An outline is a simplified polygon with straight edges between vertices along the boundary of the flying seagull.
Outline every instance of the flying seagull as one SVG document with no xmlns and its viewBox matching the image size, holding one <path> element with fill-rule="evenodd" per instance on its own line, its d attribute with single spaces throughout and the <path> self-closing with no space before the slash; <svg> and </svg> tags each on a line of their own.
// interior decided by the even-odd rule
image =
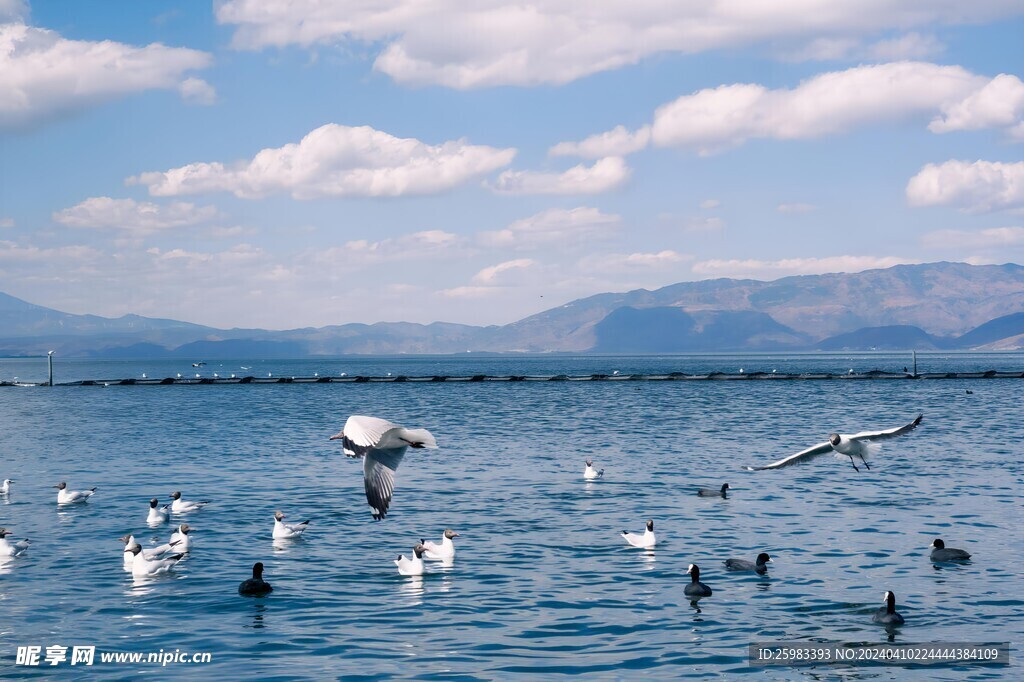
<svg viewBox="0 0 1024 682">
<path fill-rule="evenodd" d="M 367 500 L 375 520 L 381 520 L 386 516 L 393 492 L 395 473 L 408 447 L 437 449 L 437 442 L 427 429 L 407 429 L 383 419 L 373 417 L 353 415 L 348 418 L 341 432 L 331 437 L 331 441 L 341 439 L 346 456 L 363 458 L 364 486 Z"/>
<path fill-rule="evenodd" d="M 837 458 L 849 457 L 855 470 L 859 471 L 855 461 L 856 456 L 869 469 L 867 458 L 877 453 L 882 448 L 878 441 L 902 435 L 914 429 L 920 424 L 923 416 L 919 414 L 912 422 L 903 426 L 881 431 L 866 431 L 851 435 L 831 434 L 828 440 L 778 461 L 762 467 L 745 467 L 749 471 L 775 469 L 805 462 L 823 454 L 834 453 Z"/>
</svg>

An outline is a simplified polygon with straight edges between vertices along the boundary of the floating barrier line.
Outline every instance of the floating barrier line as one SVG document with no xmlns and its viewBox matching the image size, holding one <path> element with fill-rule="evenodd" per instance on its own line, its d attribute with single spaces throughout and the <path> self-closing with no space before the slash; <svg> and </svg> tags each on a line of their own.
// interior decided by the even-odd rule
<svg viewBox="0 0 1024 682">
<path fill-rule="evenodd" d="M 263 384 L 284 384 L 387 383 L 427 382 L 434 383 L 495 382 L 539 382 L 562 381 L 572 382 L 599 381 L 603 382 L 626 381 L 783 381 L 830 380 L 834 381 L 889 380 L 984 379 L 1009 379 L 1024 378 L 1024 372 L 1011 372 L 992 370 L 981 372 L 944 372 L 915 374 L 872 370 L 867 372 L 835 374 L 829 373 L 768 373 L 764 372 L 691 374 L 676 372 L 665 374 L 519 375 L 490 375 L 370 376 L 258 377 L 254 376 L 230 377 L 93 379 L 52 384 L 58 386 L 132 386 Z M 0 382 L 0 387 L 17 386 L 45 386 L 47 383 Z"/>
</svg>

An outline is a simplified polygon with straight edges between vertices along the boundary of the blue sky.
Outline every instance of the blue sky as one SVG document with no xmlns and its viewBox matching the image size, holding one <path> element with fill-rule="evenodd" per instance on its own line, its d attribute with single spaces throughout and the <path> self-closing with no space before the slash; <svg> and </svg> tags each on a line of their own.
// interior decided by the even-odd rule
<svg viewBox="0 0 1024 682">
<path fill-rule="evenodd" d="M 1024 258 L 1024 7 L 1018 2 L 873 0 L 867 3 L 739 1 L 603 3 L 457 3 L 233 0 L 210 4 L 0 0 L 0 291 L 65 311 L 115 316 L 131 312 L 215 325 L 277 328 L 394 320 L 501 324 L 591 294 L 716 277 L 773 278 L 941 260 L 1000 263 Z"/>
</svg>

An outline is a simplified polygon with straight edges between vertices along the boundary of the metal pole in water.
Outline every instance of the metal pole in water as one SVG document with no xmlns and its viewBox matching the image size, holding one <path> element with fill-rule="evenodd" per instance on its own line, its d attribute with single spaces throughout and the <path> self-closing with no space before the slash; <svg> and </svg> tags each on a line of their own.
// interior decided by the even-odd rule
<svg viewBox="0 0 1024 682">
<path fill-rule="evenodd" d="M 53 387 L 53 357 L 56 352 L 52 350 L 48 352 L 48 385 Z"/>
<path fill-rule="evenodd" d="M 916 350 L 912 350 L 913 364 L 913 375 L 916 377 L 918 373 L 917 366 L 917 359 Z"/>
</svg>

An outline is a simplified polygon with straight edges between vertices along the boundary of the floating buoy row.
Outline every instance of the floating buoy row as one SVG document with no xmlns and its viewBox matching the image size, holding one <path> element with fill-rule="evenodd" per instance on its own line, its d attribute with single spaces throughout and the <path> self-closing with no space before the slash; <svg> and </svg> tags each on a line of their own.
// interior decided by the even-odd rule
<svg viewBox="0 0 1024 682">
<path fill-rule="evenodd" d="M 712 381 L 717 380 L 768 381 L 817 380 L 907 380 L 1024 378 L 1024 372 L 991 370 L 980 372 L 941 372 L 917 374 L 872 370 L 864 373 L 800 373 L 756 372 L 692 374 L 677 372 L 662 374 L 650 374 L 530 375 L 443 375 L 421 376 L 392 375 L 380 376 L 315 376 L 309 377 L 285 376 L 277 377 L 233 376 L 102 379 L 83 380 L 54 384 L 58 386 L 88 386 L 191 385 L 329 383 L 484 382 L 600 381 Z M 6 382 L 0 382 L 0 386 L 47 385 Z"/>
</svg>

